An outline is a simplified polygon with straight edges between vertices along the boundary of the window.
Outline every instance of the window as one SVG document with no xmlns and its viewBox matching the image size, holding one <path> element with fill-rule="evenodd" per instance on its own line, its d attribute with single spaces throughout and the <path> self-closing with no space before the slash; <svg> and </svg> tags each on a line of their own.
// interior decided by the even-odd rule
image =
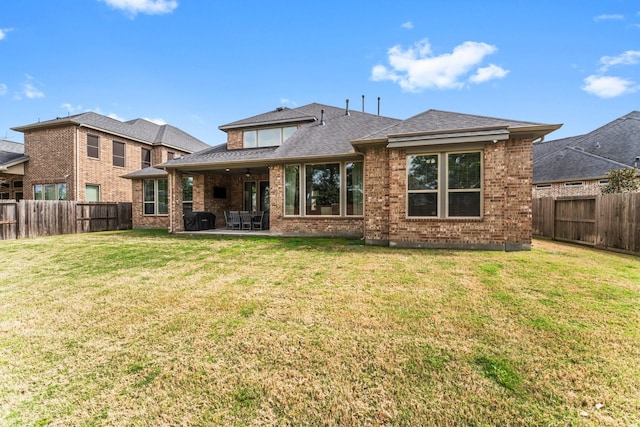
<svg viewBox="0 0 640 427">
<path fill-rule="evenodd" d="M 113 166 L 120 167 L 125 167 L 125 144 L 121 142 L 113 141 Z"/>
<path fill-rule="evenodd" d="M 300 165 L 287 165 L 285 168 L 285 215 L 300 215 Z"/>
<path fill-rule="evenodd" d="M 90 202 L 96 202 L 100 201 L 100 186 L 98 185 L 93 185 L 87 184 L 85 187 L 85 201 Z"/>
<path fill-rule="evenodd" d="M 257 187 L 255 181 L 244 181 L 244 190 L 243 194 L 244 204 L 244 209 L 248 211 L 257 211 Z"/>
<path fill-rule="evenodd" d="M 99 158 L 99 137 L 95 135 L 87 135 L 87 156 L 91 158 Z"/>
<path fill-rule="evenodd" d="M 539 190 L 545 189 L 549 189 L 553 186 L 550 184 L 538 184 L 537 186 L 536 184 L 536 189 Z"/>
<path fill-rule="evenodd" d="M 609 184 L 609 180 L 607 179 L 602 179 L 598 181 L 598 185 L 603 186 L 605 186 Z"/>
<path fill-rule="evenodd" d="M 577 181 L 575 182 L 568 182 L 564 183 L 564 186 L 567 187 L 581 187 L 583 186 L 583 182 L 581 181 Z"/>
<path fill-rule="evenodd" d="M 67 185 L 64 183 L 59 183 L 57 184 L 35 184 L 33 188 L 34 200 L 67 200 Z"/>
<path fill-rule="evenodd" d="M 193 177 L 184 177 L 183 180 L 183 211 L 184 213 L 188 212 L 192 212 L 193 208 Z"/>
<path fill-rule="evenodd" d="M 467 152 L 465 153 L 441 153 L 435 154 L 413 155 L 407 157 L 407 216 L 412 217 L 481 217 L 481 171 L 482 167 L 481 152 Z"/>
<path fill-rule="evenodd" d="M 144 215 L 164 215 L 168 214 L 168 179 L 148 179 L 143 181 L 143 199 Z"/>
<path fill-rule="evenodd" d="M 151 150 L 143 148 L 141 150 L 141 169 L 147 168 L 151 166 Z"/>
<path fill-rule="evenodd" d="M 312 164 L 303 166 L 297 165 L 291 165 L 285 166 L 285 215 L 305 215 L 314 216 L 318 215 L 325 216 L 329 215 L 336 216 L 347 215 L 345 216 L 363 215 L 364 190 L 363 179 L 363 162 L 345 162 L 344 163 Z M 301 205 L 305 206 L 301 212 Z"/>
<path fill-rule="evenodd" d="M 291 136 L 297 130 L 297 126 L 290 126 L 290 127 L 262 129 L 246 131 L 243 132 L 243 144 L 244 148 L 279 146 Z"/>
<path fill-rule="evenodd" d="M 14 189 L 23 188 L 23 181 L 21 180 L 15 180 L 17 181 L 13 181 L 13 185 Z"/>
</svg>

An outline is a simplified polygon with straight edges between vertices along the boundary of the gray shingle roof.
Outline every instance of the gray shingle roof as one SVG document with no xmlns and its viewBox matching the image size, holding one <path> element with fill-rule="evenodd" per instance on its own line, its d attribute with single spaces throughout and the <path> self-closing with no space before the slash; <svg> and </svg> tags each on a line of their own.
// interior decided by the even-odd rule
<svg viewBox="0 0 640 427">
<path fill-rule="evenodd" d="M 23 132 L 27 130 L 69 124 L 81 125 L 137 140 L 153 145 L 162 145 L 190 152 L 197 152 L 210 146 L 172 125 L 159 125 L 144 119 L 137 119 L 125 122 L 92 112 L 88 112 L 80 114 L 13 128 L 13 130 Z"/>
<path fill-rule="evenodd" d="M 605 177 L 612 170 L 634 167 L 635 158 L 640 156 L 640 111 L 633 111 L 589 133 L 583 135 L 551 141 L 534 145 L 534 183 L 557 181 L 561 181 L 581 179 L 596 179 Z"/>
<path fill-rule="evenodd" d="M 10 141 L 4 139 L 0 139 L 0 167 L 13 165 L 24 161 L 28 160 L 28 156 L 24 156 L 24 146 L 23 144 Z"/>
<path fill-rule="evenodd" d="M 154 168 L 156 167 L 149 167 L 127 174 L 120 176 L 123 178 L 135 179 L 154 178 L 161 177 L 165 177 L 169 174 L 165 170 Z"/>
<path fill-rule="evenodd" d="M 276 110 L 268 113 L 232 123 L 233 127 L 237 127 L 237 123 L 244 123 L 248 126 L 253 126 L 260 121 L 255 117 L 262 118 L 267 117 L 270 123 L 287 123 L 287 117 L 293 117 L 294 121 L 302 117 L 317 117 L 317 121 L 305 121 L 298 130 L 280 146 L 276 147 L 254 148 L 238 150 L 229 150 L 224 144 L 196 153 L 178 158 L 163 164 L 162 166 L 175 167 L 183 165 L 265 161 L 310 158 L 324 156 L 342 156 L 355 153 L 353 147 L 350 143 L 351 139 L 359 138 L 379 129 L 385 128 L 397 124 L 399 120 L 391 118 L 353 111 L 347 116 L 344 109 L 320 104 L 313 103 L 293 110 L 289 109 Z M 321 122 L 321 110 L 324 110 L 324 126 Z"/>
<path fill-rule="evenodd" d="M 285 123 L 308 122 L 317 120 L 318 118 L 313 115 L 306 114 L 299 109 L 292 109 L 285 107 L 280 107 L 272 111 L 236 121 L 220 126 L 219 129 L 223 130 L 227 130 L 235 128 L 246 128 L 256 126 L 261 126 L 280 123 Z"/>
<path fill-rule="evenodd" d="M 421 132 L 427 133 L 439 131 L 448 131 L 479 128 L 500 127 L 516 128 L 543 125 L 540 123 L 528 122 L 458 113 L 431 109 L 407 119 L 390 128 L 385 129 L 367 136 L 362 140 L 384 138 L 390 135 L 400 135 Z M 466 132 L 467 136 L 472 133 Z"/>
</svg>

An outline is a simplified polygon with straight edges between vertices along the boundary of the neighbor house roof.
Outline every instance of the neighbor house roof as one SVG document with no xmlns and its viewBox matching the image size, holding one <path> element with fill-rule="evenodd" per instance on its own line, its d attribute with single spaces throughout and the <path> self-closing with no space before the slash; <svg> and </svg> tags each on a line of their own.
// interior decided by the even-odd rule
<svg viewBox="0 0 640 427">
<path fill-rule="evenodd" d="M 556 140 L 534 145 L 534 183 L 558 181 L 596 179 L 605 177 L 610 171 L 625 168 L 636 167 L 636 158 L 640 157 L 640 111 L 633 111 L 587 134 Z"/>
<path fill-rule="evenodd" d="M 0 139 L 0 172 L 6 171 L 10 167 L 27 161 L 29 157 L 24 155 L 24 146 L 23 144 L 10 141 L 4 139 Z"/>
<path fill-rule="evenodd" d="M 386 128 L 398 123 L 397 119 L 353 111 L 348 114 L 345 109 L 314 103 L 293 109 L 279 108 L 270 112 L 219 127 L 223 130 L 254 127 L 260 124 L 280 124 L 297 123 L 301 125 L 296 132 L 279 146 L 273 147 L 238 149 L 229 149 L 223 144 L 189 155 L 179 157 L 162 164 L 161 167 L 173 168 L 186 167 L 194 168 L 215 165 L 222 167 L 228 165 L 240 164 L 248 166 L 252 164 L 263 164 L 275 161 L 292 161 L 302 159 L 356 155 L 354 148 L 350 143 L 352 139 L 364 136 L 375 130 Z"/>
<path fill-rule="evenodd" d="M 165 170 L 154 168 L 156 167 L 146 167 L 148 168 L 141 169 L 121 176 L 122 178 L 137 179 L 157 178 L 161 177 L 165 177 L 169 174 Z"/>
<path fill-rule="evenodd" d="M 70 125 L 76 125 L 102 131 L 152 145 L 161 145 L 192 153 L 210 147 L 206 143 L 173 126 L 166 124 L 160 125 L 144 119 L 136 119 L 124 122 L 93 112 L 88 112 L 12 128 L 13 130 L 23 132 L 45 128 Z"/>
</svg>

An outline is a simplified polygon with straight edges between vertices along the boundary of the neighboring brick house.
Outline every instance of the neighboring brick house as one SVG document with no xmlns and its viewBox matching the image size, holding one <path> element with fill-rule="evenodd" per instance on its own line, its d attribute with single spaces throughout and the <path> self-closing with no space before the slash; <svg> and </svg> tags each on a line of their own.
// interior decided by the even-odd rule
<svg viewBox="0 0 640 427">
<path fill-rule="evenodd" d="M 28 158 L 24 169 L 23 191 L 25 199 L 126 202 L 132 202 L 132 182 L 123 175 L 167 161 L 174 157 L 199 151 L 210 146 L 171 125 L 159 125 L 143 119 L 137 119 L 124 122 L 92 112 L 80 114 L 13 128 L 14 131 L 24 132 L 24 153 Z"/>
<path fill-rule="evenodd" d="M 549 125 L 430 110 L 403 121 L 319 104 L 310 104 L 299 108 L 282 108 L 221 126 L 227 134 L 227 143 L 158 165 L 169 173 L 169 217 L 166 225 L 171 232 L 183 231 L 184 193 L 183 184 L 190 178 L 192 193 L 189 207 L 196 211 L 207 211 L 216 214 L 218 227 L 224 227 L 224 210 L 263 210 L 269 212 L 269 226 L 273 234 L 307 236 L 358 236 L 368 244 L 408 247 L 528 250 L 531 244 L 532 142 L 557 129 L 561 125 Z M 138 194 L 133 205 L 143 203 Z"/>
<path fill-rule="evenodd" d="M 24 166 L 28 159 L 24 154 L 24 144 L 9 141 L 4 139 L 0 139 L 0 200 L 21 200 L 23 196 Z"/>
<path fill-rule="evenodd" d="M 542 143 L 534 144 L 534 164 L 533 197 L 588 196 L 601 194 L 602 188 L 608 184 L 607 176 L 610 171 L 625 168 L 640 168 L 640 111 L 634 111 L 586 134 Z"/>
</svg>

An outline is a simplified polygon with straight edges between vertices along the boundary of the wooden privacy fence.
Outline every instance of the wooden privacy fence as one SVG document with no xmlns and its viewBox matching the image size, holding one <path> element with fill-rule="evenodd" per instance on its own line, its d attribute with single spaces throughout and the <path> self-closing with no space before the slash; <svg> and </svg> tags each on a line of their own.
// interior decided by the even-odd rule
<svg viewBox="0 0 640 427">
<path fill-rule="evenodd" d="M 132 203 L 124 203 L 82 202 L 66 201 L 54 201 L 22 200 L 18 202 L 12 201 L 0 201 L 0 240 L 67 234 L 128 229 L 132 228 Z"/>
<path fill-rule="evenodd" d="M 533 200 L 533 234 L 558 240 L 585 244 L 604 249 L 611 249 L 629 252 L 640 253 L 640 193 L 624 193 L 582 197 L 541 198 Z"/>
</svg>

